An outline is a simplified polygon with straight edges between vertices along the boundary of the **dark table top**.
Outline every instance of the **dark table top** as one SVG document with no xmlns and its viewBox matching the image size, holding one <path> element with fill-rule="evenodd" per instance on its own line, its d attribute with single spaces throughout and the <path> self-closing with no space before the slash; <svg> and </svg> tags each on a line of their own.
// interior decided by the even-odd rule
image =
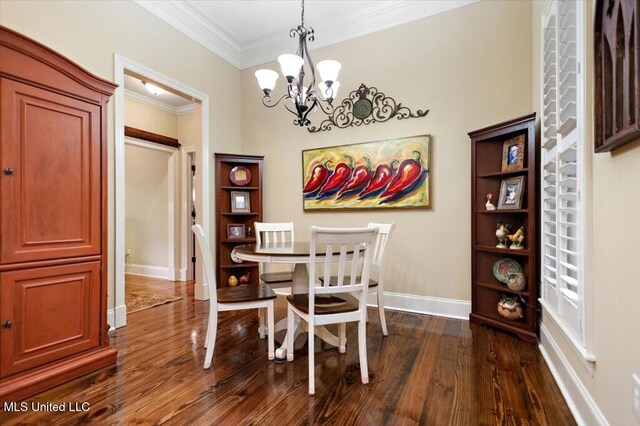
<svg viewBox="0 0 640 426">
<path fill-rule="evenodd" d="M 297 241 L 293 243 L 288 242 L 284 243 L 272 243 L 266 244 L 264 243 L 259 246 L 256 244 L 246 244 L 235 247 L 236 253 L 247 254 L 277 256 L 309 256 L 310 252 L 310 241 Z M 325 253 L 326 249 L 326 245 L 318 245 L 317 254 L 321 255 Z M 353 253 L 353 250 L 348 250 L 347 253 Z"/>
</svg>

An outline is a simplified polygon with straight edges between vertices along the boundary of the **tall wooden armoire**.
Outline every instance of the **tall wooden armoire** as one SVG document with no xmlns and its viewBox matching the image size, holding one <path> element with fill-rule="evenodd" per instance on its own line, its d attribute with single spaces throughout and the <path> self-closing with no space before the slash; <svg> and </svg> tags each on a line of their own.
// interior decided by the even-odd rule
<svg viewBox="0 0 640 426">
<path fill-rule="evenodd" d="M 5 27 L 0 27 L 0 384 L 0 401 L 15 401 L 116 362 L 116 350 L 109 346 L 106 317 L 107 301 L 107 102 L 117 86 L 93 75 L 54 51 Z"/>
</svg>

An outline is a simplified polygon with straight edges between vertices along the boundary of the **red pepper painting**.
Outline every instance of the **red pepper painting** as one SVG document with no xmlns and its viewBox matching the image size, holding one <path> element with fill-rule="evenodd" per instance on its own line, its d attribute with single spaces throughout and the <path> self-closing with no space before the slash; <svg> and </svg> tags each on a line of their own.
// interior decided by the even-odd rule
<svg viewBox="0 0 640 426">
<path fill-rule="evenodd" d="M 314 167 L 309 178 L 304 186 L 303 193 L 307 194 L 317 192 L 327 180 L 329 176 L 328 166 L 331 162 L 331 160 L 328 160 L 322 164 L 319 164 Z"/>
<path fill-rule="evenodd" d="M 378 166 L 372 178 L 367 186 L 359 193 L 359 199 L 365 199 L 379 194 L 383 190 L 384 190 L 391 180 L 394 172 L 394 164 L 398 164 L 398 160 L 393 159 L 389 165 L 383 164 Z"/>
<path fill-rule="evenodd" d="M 320 190 L 318 194 L 318 197 L 324 198 L 334 194 L 349 180 L 352 174 L 353 162 L 353 158 L 350 156 L 345 154 L 343 155 L 349 162 L 349 164 L 342 162 L 337 165 L 333 171 L 333 172 L 325 184 Z"/>
<path fill-rule="evenodd" d="M 303 151 L 303 206 L 305 210 L 342 209 L 417 208 L 430 208 L 429 180 L 430 176 L 429 136 L 424 135 L 405 138 L 330 147 Z M 354 158 L 360 159 L 354 165 Z"/>
<path fill-rule="evenodd" d="M 367 156 L 362 157 L 365 162 L 365 165 L 359 165 L 352 171 L 351 177 L 337 193 L 338 199 L 353 195 L 367 184 L 371 178 L 371 161 Z"/>
</svg>

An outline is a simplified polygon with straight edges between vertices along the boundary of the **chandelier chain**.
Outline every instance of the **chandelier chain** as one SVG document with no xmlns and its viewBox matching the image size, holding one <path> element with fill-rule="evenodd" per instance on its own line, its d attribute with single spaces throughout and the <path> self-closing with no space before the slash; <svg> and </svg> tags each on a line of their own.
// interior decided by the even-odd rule
<svg viewBox="0 0 640 426">
<path fill-rule="evenodd" d="M 304 0 L 302 0 L 301 3 L 301 26 L 304 27 Z"/>
</svg>

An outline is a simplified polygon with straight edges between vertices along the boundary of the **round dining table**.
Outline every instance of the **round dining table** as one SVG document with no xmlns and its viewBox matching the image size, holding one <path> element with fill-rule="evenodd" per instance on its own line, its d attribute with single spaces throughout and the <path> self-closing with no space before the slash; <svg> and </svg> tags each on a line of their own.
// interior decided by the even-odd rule
<svg viewBox="0 0 640 426">
<path fill-rule="evenodd" d="M 239 260 L 279 264 L 295 264 L 292 278 L 292 294 L 304 294 L 308 293 L 309 284 L 308 265 L 310 261 L 310 249 L 311 243 L 307 241 L 297 241 L 295 242 L 284 242 L 240 245 L 236 247 L 236 256 Z M 338 336 L 331 333 L 323 326 L 317 326 L 314 334 L 332 346 L 339 346 Z M 286 357 L 286 342 L 289 337 L 289 330 L 284 341 L 275 354 L 277 361 L 284 361 Z M 325 261 L 325 247 L 320 244 L 316 249 L 317 260 Z M 276 323 L 275 332 L 286 329 L 286 317 Z M 297 324 L 294 333 L 294 339 L 300 331 Z M 347 252 L 347 261 L 352 256 L 353 252 Z M 333 255 L 334 260 L 338 260 L 339 253 Z"/>
</svg>

